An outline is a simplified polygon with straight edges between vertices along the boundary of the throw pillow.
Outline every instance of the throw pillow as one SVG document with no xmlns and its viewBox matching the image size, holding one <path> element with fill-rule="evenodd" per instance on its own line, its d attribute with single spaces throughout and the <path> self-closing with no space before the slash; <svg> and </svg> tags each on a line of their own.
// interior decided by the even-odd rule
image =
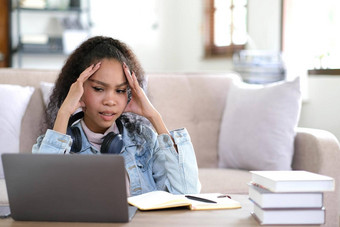
<svg viewBox="0 0 340 227">
<path fill-rule="evenodd" d="M 294 149 L 295 128 L 297 127 L 301 106 L 300 80 L 297 77 L 294 81 L 286 82 L 281 82 L 265 85 L 246 84 L 241 82 L 234 82 L 230 88 L 222 121 L 219 140 L 219 167 L 250 170 L 291 170 L 291 166 Z"/>
<path fill-rule="evenodd" d="M 19 151 L 20 132 L 21 128 L 21 122 L 34 89 L 33 87 L 24 87 L 17 85 L 0 84 L 0 106 L 2 109 L 0 112 L 0 123 L 1 127 L 0 140 L 0 154 L 5 153 L 18 153 Z M 0 157 L 0 178 L 3 178 L 3 174 L 2 161 Z"/>
<path fill-rule="evenodd" d="M 45 106 L 46 107 L 47 107 L 50 99 L 50 96 L 53 90 L 55 85 L 54 83 L 46 82 L 42 81 L 41 83 L 40 81 L 40 87 L 42 94 L 43 99 Z"/>
</svg>

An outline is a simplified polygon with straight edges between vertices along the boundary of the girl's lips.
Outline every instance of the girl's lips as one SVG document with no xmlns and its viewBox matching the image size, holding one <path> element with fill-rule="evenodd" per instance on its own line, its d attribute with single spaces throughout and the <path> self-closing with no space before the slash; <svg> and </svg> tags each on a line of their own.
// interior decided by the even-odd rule
<svg viewBox="0 0 340 227">
<path fill-rule="evenodd" d="M 100 112 L 100 115 L 102 119 L 106 121 L 110 121 L 115 117 L 115 113 L 109 112 Z"/>
</svg>

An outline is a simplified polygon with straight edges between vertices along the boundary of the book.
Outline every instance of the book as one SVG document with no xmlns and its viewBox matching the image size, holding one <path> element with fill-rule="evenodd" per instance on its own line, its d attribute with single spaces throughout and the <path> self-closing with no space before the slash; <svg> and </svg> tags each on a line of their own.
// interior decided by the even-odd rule
<svg viewBox="0 0 340 227">
<path fill-rule="evenodd" d="M 325 209 L 323 208 L 296 209 L 263 209 L 258 206 L 254 203 L 254 211 L 252 214 L 258 222 L 262 225 L 274 225 L 278 224 L 282 225 L 297 224 L 310 224 L 308 225 L 325 224 Z"/>
<path fill-rule="evenodd" d="M 334 179 L 330 177 L 305 171 L 251 171 L 251 183 L 260 185 L 265 188 L 273 192 L 302 192 L 333 191 L 335 186 Z"/>
<path fill-rule="evenodd" d="M 46 6 L 46 1 L 44 0 L 21 0 L 20 2 L 20 6 L 24 8 L 41 9 L 45 8 Z"/>
<path fill-rule="evenodd" d="M 262 208 L 321 208 L 323 205 L 323 193 L 321 192 L 272 192 L 264 188 L 250 184 L 249 185 L 249 199 L 256 204 Z"/>
<path fill-rule="evenodd" d="M 136 207 L 141 210 L 152 210 L 172 208 L 179 207 L 186 207 L 191 210 L 202 210 L 225 209 L 232 209 L 241 208 L 241 204 L 239 202 L 229 198 L 226 196 L 222 196 L 218 193 L 193 194 L 189 195 L 195 198 L 212 201 L 213 202 L 204 202 L 186 198 L 187 195 L 176 195 L 163 191 L 155 191 L 147 193 L 130 197 L 128 199 L 128 203 Z"/>
</svg>

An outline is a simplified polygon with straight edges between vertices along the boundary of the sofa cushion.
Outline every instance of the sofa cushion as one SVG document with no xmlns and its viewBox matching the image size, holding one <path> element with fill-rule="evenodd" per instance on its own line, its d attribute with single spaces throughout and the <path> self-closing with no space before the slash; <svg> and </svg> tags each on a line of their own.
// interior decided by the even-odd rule
<svg viewBox="0 0 340 227">
<path fill-rule="evenodd" d="M 202 186 L 201 193 L 216 193 L 216 192 L 220 193 L 241 194 L 248 194 L 248 185 L 246 185 L 250 182 L 251 176 L 250 171 L 230 169 L 206 168 L 199 168 L 199 178 Z"/>
<path fill-rule="evenodd" d="M 0 140 L 1 147 L 0 148 L 0 154 L 5 153 L 19 153 L 19 143 L 21 128 L 21 122 L 32 94 L 33 94 L 34 88 L 29 86 L 25 86 L 25 87 L 17 85 L 0 84 L 0 105 L 2 109 L 0 112 L 0 123 L 1 127 Z M 0 178 L 3 178 L 3 173 L 2 162 L 0 162 Z"/>
<path fill-rule="evenodd" d="M 41 81 L 40 83 L 40 87 L 45 107 L 47 107 L 50 99 L 50 95 L 52 94 L 53 89 L 55 85 L 55 83 L 45 82 L 46 81 Z"/>
<path fill-rule="evenodd" d="M 218 138 L 223 111 L 230 84 L 233 79 L 238 78 L 236 74 L 209 74 L 205 73 L 199 74 L 181 74 L 177 73 L 173 74 L 152 74 L 148 76 L 148 95 L 152 103 L 161 114 L 169 130 L 184 127 L 188 130 L 196 153 L 197 161 L 199 167 L 218 168 L 218 152 L 217 148 L 218 142 Z"/>
<path fill-rule="evenodd" d="M 265 85 L 252 85 L 239 82 L 234 82 L 231 86 L 227 101 L 227 105 L 223 116 L 219 141 L 219 167 L 253 170 L 290 170 L 294 151 L 294 145 L 295 129 L 297 125 L 301 106 L 301 99 L 299 77 L 293 81 L 287 82 L 281 82 Z"/>
</svg>

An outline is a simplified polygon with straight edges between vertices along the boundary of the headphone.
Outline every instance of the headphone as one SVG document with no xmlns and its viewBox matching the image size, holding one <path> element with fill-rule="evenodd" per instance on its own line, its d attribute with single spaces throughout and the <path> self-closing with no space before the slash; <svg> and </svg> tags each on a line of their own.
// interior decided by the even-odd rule
<svg viewBox="0 0 340 227">
<path fill-rule="evenodd" d="M 117 119 L 116 122 L 119 131 L 119 135 L 113 132 L 108 133 L 104 138 L 101 147 L 100 152 L 102 153 L 115 154 L 119 154 L 123 148 L 124 144 L 122 136 L 123 128 L 121 121 Z M 74 122 L 84 117 L 84 112 L 81 111 L 71 116 L 68 123 L 67 133 L 66 134 L 71 136 L 71 137 L 73 141 L 71 148 L 71 152 L 76 153 L 80 152 L 80 151 L 82 147 L 82 139 L 80 130 L 78 127 L 72 126 Z"/>
</svg>

